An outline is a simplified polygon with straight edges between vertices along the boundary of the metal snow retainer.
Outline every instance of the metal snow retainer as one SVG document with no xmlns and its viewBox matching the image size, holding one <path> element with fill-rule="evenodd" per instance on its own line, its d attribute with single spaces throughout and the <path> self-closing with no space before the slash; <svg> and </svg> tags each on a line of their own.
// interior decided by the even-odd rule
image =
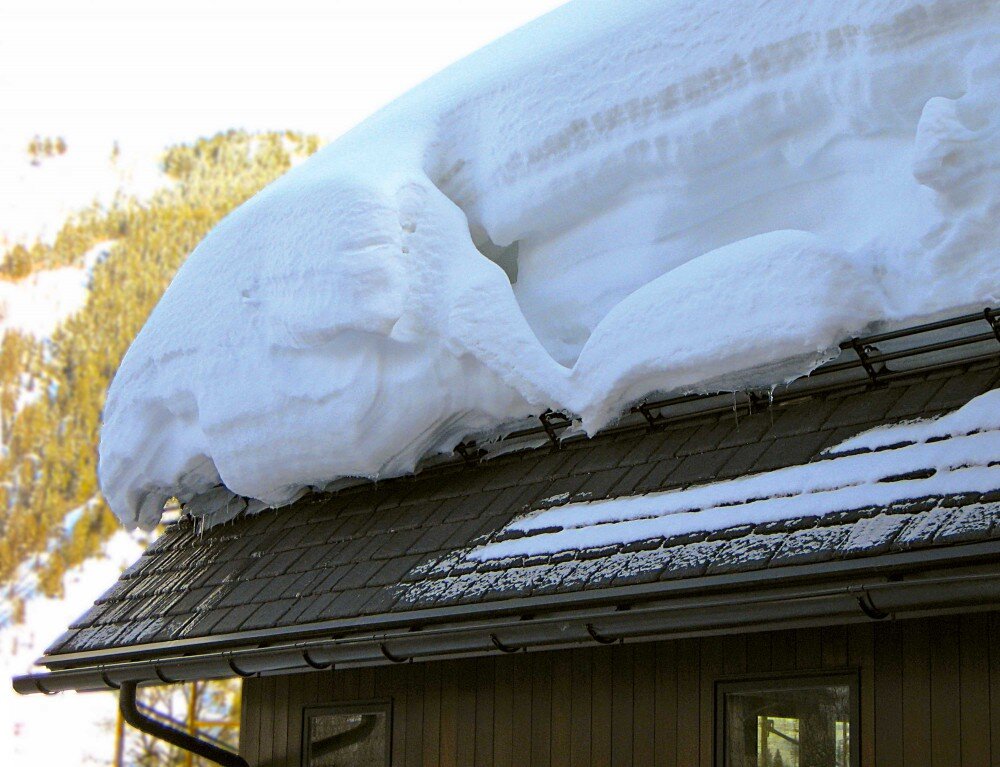
<svg viewBox="0 0 1000 767">
<path fill-rule="evenodd" d="M 839 344 L 841 356 L 818 367 L 809 374 L 763 396 L 758 392 L 694 393 L 659 399 L 647 399 L 631 408 L 631 414 L 641 416 L 651 429 L 661 428 L 669 423 L 692 415 L 743 408 L 752 413 L 780 400 L 826 393 L 861 383 L 874 389 L 893 379 L 963 364 L 971 364 L 1000 358 L 1000 309 L 986 307 L 981 311 L 901 329 L 851 338 Z M 573 423 L 570 415 L 548 409 L 538 417 L 539 424 L 515 429 L 493 445 L 500 445 L 527 438 L 545 436 L 557 447 L 561 442 L 559 434 Z M 468 462 L 472 449 L 476 449 L 475 460 L 489 455 L 488 446 L 473 442 L 462 442 L 456 448 L 457 455 Z M 890 351 L 881 351 L 876 345 L 909 340 L 935 334 L 948 336 L 928 343 L 917 343 Z M 897 370 L 888 369 L 888 362 L 909 360 L 911 366 Z M 606 431 L 632 427 L 626 417 Z M 965 346 L 989 346 L 978 353 L 968 354 Z M 989 331 L 977 332 L 970 325 L 987 322 Z M 970 333 L 955 333 L 956 329 L 969 329 Z"/>
</svg>

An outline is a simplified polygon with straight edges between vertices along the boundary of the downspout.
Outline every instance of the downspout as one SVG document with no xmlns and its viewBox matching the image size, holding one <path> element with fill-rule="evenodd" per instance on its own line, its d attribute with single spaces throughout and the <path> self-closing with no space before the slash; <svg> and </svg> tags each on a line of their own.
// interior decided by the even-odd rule
<svg viewBox="0 0 1000 767">
<path fill-rule="evenodd" d="M 122 681 L 119 690 L 119 707 L 123 720 L 136 729 L 224 767 L 249 767 L 249 763 L 237 754 L 197 738 L 187 733 L 163 724 L 143 714 L 138 708 L 136 699 L 137 681 Z"/>
</svg>

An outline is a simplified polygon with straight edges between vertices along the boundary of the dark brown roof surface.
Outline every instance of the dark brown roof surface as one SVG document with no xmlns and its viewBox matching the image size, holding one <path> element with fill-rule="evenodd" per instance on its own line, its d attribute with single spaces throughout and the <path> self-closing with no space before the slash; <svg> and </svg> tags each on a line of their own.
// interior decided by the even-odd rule
<svg viewBox="0 0 1000 767">
<path fill-rule="evenodd" d="M 304 624 L 334 619 L 569 592 L 842 559 L 962 542 L 1000 539 L 1000 492 L 952 497 L 916 498 L 887 507 L 873 507 L 665 539 L 657 538 L 600 548 L 479 562 L 465 556 L 473 546 L 512 534 L 504 528 L 514 519 L 556 495 L 566 500 L 631 496 L 820 460 L 822 450 L 873 426 L 943 413 L 1000 384 L 997 366 L 993 364 L 923 376 L 870 391 L 858 389 L 786 403 L 736 419 L 732 413 L 693 418 L 659 431 L 635 428 L 565 443 L 560 449 L 531 450 L 465 466 L 451 466 L 392 481 L 307 497 L 290 507 L 239 519 L 200 534 L 186 517 L 169 528 L 99 601 L 47 652 L 61 654 Z"/>
</svg>

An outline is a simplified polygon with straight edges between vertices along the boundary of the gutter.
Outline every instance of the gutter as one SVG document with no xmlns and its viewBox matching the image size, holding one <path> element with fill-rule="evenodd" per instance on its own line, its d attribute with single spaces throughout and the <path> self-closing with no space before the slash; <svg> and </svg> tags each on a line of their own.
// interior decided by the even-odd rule
<svg viewBox="0 0 1000 767">
<path fill-rule="evenodd" d="M 285 626 L 155 642 L 139 645 L 43 656 L 36 662 L 52 671 L 182 655 L 198 655 L 214 651 L 269 646 L 280 643 L 400 630 L 425 630 L 432 625 L 509 617 L 516 621 L 520 616 L 611 606 L 617 609 L 643 601 L 670 599 L 738 591 L 742 593 L 757 592 L 780 587 L 836 581 L 895 578 L 934 568 L 947 568 L 950 573 L 971 565 L 1000 562 L 1000 540 L 941 546 L 834 561 L 793 565 L 632 585 L 450 606 L 398 611 L 351 618 L 332 619 L 294 626 Z"/>
<path fill-rule="evenodd" d="M 21 694 L 117 689 L 130 683 L 164 684 L 205 679 L 260 676 L 345 667 L 354 667 L 539 650 L 740 632 L 864 622 L 1000 608 L 1000 572 L 992 565 L 955 574 L 896 580 L 874 578 L 848 583 L 779 588 L 764 592 L 732 591 L 727 593 L 652 600 L 629 606 L 605 605 L 480 619 L 415 629 L 399 629 L 246 648 L 88 666 L 14 678 L 14 689 Z"/>
</svg>

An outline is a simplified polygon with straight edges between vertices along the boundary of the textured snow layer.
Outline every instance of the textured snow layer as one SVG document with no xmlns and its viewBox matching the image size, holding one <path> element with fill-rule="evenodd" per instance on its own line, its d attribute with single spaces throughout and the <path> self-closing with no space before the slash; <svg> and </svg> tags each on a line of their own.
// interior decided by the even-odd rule
<svg viewBox="0 0 1000 767">
<path fill-rule="evenodd" d="M 837 448 L 858 440 L 857 449 L 866 441 L 874 446 L 903 445 L 895 448 L 844 456 L 680 490 L 583 503 L 572 503 L 533 514 L 511 523 L 507 529 L 529 535 L 484 546 L 470 553 L 473 559 L 481 560 L 578 550 L 640 540 L 690 534 L 877 506 L 926 497 L 990 491 L 1000 488 L 1000 424 L 996 420 L 999 389 L 979 397 L 943 419 L 887 427 L 858 436 Z M 920 478 L 903 478 L 918 473 Z M 537 532 L 557 528 L 557 532 Z"/>
<path fill-rule="evenodd" d="M 960 409 L 936 419 L 915 421 L 907 424 L 878 427 L 848 439 L 825 452 L 834 455 L 862 449 L 873 450 L 905 443 L 916 443 L 970 434 L 981 431 L 1000 430 L 1000 389 L 996 389 L 976 398 Z"/>
<path fill-rule="evenodd" d="M 572 412 L 592 434 L 633 401 L 655 391 L 720 390 L 775 384 L 810 370 L 843 338 L 881 320 L 891 325 L 1000 299 L 1000 4 L 986 0 L 845 0 L 803 3 L 798 0 L 634 0 L 628 4 L 578 0 L 447 70 L 388 107 L 273 184 L 223 221 L 186 262 L 127 355 L 109 393 L 101 450 L 101 486 L 125 524 L 153 525 L 166 496 L 191 498 L 221 483 L 237 494 L 278 505 L 340 476 L 383 477 L 408 472 L 428 453 L 450 450 L 459 439 L 549 407 Z"/>
</svg>

